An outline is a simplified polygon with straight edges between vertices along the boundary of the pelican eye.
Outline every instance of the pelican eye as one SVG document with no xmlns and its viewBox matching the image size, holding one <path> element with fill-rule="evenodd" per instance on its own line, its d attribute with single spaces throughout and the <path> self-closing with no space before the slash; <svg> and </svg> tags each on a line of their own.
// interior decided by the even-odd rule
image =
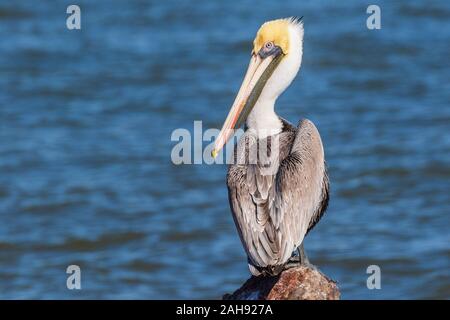
<svg viewBox="0 0 450 320">
<path fill-rule="evenodd" d="M 258 53 L 260 57 L 264 59 L 265 58 L 272 55 L 278 54 L 281 52 L 282 54 L 281 48 L 275 45 L 273 41 L 269 41 L 264 44 Z"/>
<path fill-rule="evenodd" d="M 264 49 L 265 51 L 269 51 L 273 49 L 274 45 L 275 44 L 271 41 L 266 43 L 265 42 Z"/>
</svg>

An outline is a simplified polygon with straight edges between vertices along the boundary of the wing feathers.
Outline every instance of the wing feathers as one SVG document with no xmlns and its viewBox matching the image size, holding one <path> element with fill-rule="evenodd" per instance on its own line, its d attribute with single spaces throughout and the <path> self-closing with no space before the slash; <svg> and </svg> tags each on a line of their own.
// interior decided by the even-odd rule
<svg viewBox="0 0 450 320">
<path fill-rule="evenodd" d="M 287 124 L 288 129 L 280 133 L 279 142 L 280 152 L 270 152 L 270 161 L 264 165 L 254 164 L 245 164 L 231 165 L 227 176 L 230 204 L 241 240 L 252 264 L 259 267 L 273 266 L 285 263 L 289 258 L 295 248 L 301 244 L 306 233 L 315 225 L 322 215 L 326 207 L 324 200 L 325 194 L 328 203 L 328 180 L 325 169 L 323 149 L 319 133 L 313 124 L 309 120 L 304 120 L 299 123 L 298 130 Z M 258 141 L 253 137 L 248 140 L 245 136 L 248 130 L 240 140 L 236 149 L 248 152 L 249 148 L 242 148 L 239 144 Z M 238 155 L 241 159 L 246 157 Z"/>
</svg>

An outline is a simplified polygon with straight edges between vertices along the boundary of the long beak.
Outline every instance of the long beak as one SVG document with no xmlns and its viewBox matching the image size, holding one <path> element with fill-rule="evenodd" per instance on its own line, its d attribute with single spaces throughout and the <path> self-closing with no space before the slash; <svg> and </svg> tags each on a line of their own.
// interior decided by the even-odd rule
<svg viewBox="0 0 450 320">
<path fill-rule="evenodd" d="M 242 84 L 237 95 L 228 115 L 218 136 L 215 142 L 214 148 L 211 155 L 215 158 L 219 152 L 228 141 L 234 135 L 234 129 L 239 128 L 244 122 L 257 101 L 266 83 L 281 60 L 283 54 L 279 51 L 277 54 L 271 55 L 263 59 L 259 54 L 253 54 L 247 71 Z"/>
</svg>

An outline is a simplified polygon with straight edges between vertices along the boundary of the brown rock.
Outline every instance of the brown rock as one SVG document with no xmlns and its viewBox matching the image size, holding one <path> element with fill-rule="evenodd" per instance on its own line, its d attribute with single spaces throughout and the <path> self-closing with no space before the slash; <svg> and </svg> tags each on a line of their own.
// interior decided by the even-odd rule
<svg viewBox="0 0 450 320">
<path fill-rule="evenodd" d="M 338 300 L 340 297 L 340 293 L 335 281 L 331 280 L 317 269 L 305 266 L 299 266 L 299 267 L 288 269 L 284 271 L 279 275 L 275 277 L 253 276 L 249 279 L 237 290 L 232 294 L 225 294 L 223 297 L 224 300 Z"/>
</svg>

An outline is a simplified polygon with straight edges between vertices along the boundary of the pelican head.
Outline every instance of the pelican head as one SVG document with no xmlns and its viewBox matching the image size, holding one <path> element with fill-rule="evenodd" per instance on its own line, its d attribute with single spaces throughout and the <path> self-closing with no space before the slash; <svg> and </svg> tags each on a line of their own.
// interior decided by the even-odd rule
<svg viewBox="0 0 450 320">
<path fill-rule="evenodd" d="M 250 63 L 244 79 L 220 133 L 216 140 L 212 154 L 214 158 L 232 136 L 235 129 L 240 127 L 244 122 L 248 121 L 252 112 L 261 115 L 253 117 L 253 122 L 264 122 L 264 118 L 269 118 L 268 114 L 273 113 L 274 104 L 279 95 L 287 88 L 295 77 L 300 67 L 302 57 L 303 27 L 301 19 L 289 18 L 270 21 L 263 24 L 258 31 L 254 40 Z M 274 122 L 280 119 L 271 117 Z"/>
</svg>

